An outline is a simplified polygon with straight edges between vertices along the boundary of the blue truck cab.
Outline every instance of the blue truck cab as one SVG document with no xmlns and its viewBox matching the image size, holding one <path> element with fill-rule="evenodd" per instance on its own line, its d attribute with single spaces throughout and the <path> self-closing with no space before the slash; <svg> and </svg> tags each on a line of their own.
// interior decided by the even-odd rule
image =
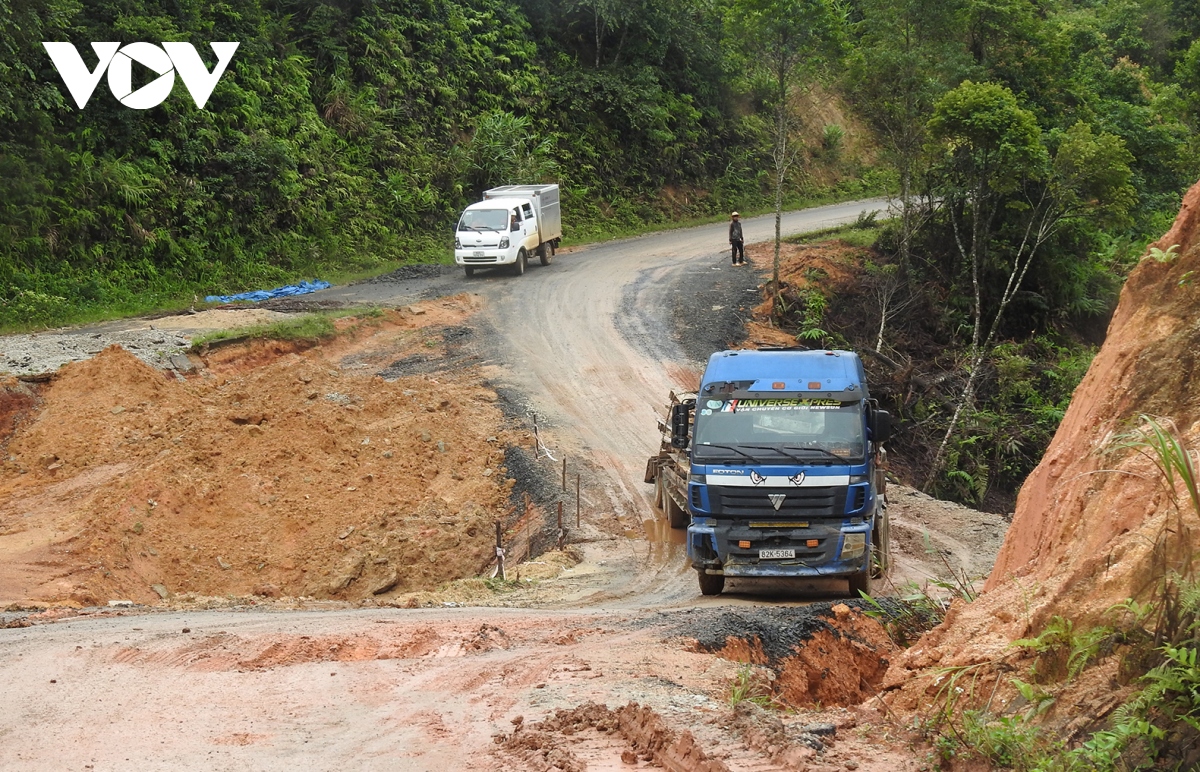
<svg viewBox="0 0 1200 772">
<path fill-rule="evenodd" d="M 670 513 L 682 503 L 689 517 L 686 540 L 688 560 L 698 573 L 701 593 L 714 596 L 724 589 L 725 577 L 847 577 L 851 594 L 870 591 L 872 576 L 887 570 L 888 536 L 882 444 L 890 433 L 890 416 L 870 398 L 862 362 L 856 353 L 838 350 L 814 351 L 790 350 L 721 351 L 711 355 L 697 392 L 673 399 L 667 427 L 670 447 L 650 461 L 658 483 L 656 497 Z"/>
</svg>

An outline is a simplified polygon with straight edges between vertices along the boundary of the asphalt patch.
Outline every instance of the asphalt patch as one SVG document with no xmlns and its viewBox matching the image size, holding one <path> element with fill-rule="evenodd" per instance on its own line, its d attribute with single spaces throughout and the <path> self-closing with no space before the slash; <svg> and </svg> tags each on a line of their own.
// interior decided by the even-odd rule
<svg viewBox="0 0 1200 772">
<path fill-rule="evenodd" d="M 707 271 L 690 270 L 679 275 L 672 289 L 671 322 L 673 336 L 688 359 L 703 364 L 713 352 L 724 350 L 740 344 L 747 338 L 746 323 L 752 318 L 752 309 L 761 302 L 760 284 L 765 280 L 752 266 L 733 268 L 723 257 L 718 263 L 705 265 Z"/>
<path fill-rule="evenodd" d="M 394 380 L 400 377 L 441 372 L 454 371 L 480 363 L 473 344 L 474 329 L 464 326 L 451 326 L 438 329 L 446 353 L 442 356 L 422 353 L 413 354 L 394 361 L 376 374 L 387 380 Z"/>
<path fill-rule="evenodd" d="M 841 604 L 864 612 L 877 610 L 874 604 L 862 599 L 840 601 L 825 601 L 798 607 L 776 608 L 695 608 L 672 616 L 683 617 L 673 621 L 673 635 L 695 640 L 701 650 L 710 652 L 719 650 L 726 646 L 729 638 L 741 639 L 750 642 L 758 640 L 772 667 L 793 654 L 796 645 L 811 638 L 823 630 L 840 637 L 842 633 L 832 621 L 835 617 L 832 607 Z M 882 598 L 877 600 L 887 614 L 899 613 L 902 603 L 893 599 Z"/>
<path fill-rule="evenodd" d="M 457 274 L 462 270 L 455 266 L 436 264 L 410 264 L 401 266 L 392 272 L 354 282 L 353 285 L 368 284 L 383 284 L 403 282 L 418 279 L 432 278 L 450 274 Z"/>
</svg>

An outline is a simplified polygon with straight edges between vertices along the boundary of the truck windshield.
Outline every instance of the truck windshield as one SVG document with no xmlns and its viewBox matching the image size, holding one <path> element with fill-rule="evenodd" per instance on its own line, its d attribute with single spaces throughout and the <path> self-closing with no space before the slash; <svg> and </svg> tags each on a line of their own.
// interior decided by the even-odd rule
<svg viewBox="0 0 1200 772">
<path fill-rule="evenodd" d="M 864 460 L 866 447 L 862 402 L 796 398 L 701 398 L 697 401 L 693 446 L 696 459 L 714 460 L 740 456 L 730 451 L 731 446 L 745 448 L 763 462 L 802 458 L 805 463 L 824 464 L 836 459 L 847 462 Z M 778 455 L 773 457 L 769 450 L 778 450 Z"/>
<path fill-rule="evenodd" d="M 464 211 L 457 228 L 458 231 L 504 231 L 508 230 L 509 214 L 506 209 L 480 209 Z"/>
</svg>

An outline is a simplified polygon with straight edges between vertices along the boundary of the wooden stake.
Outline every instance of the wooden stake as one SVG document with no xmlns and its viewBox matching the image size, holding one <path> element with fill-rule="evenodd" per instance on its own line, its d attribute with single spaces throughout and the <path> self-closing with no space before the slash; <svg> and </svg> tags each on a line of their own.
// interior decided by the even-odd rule
<svg viewBox="0 0 1200 772">
<path fill-rule="evenodd" d="M 580 526 L 581 499 L 580 494 L 580 475 L 576 474 L 576 524 L 577 530 Z"/>
<path fill-rule="evenodd" d="M 566 492 L 567 488 L 567 461 L 565 455 L 562 461 L 562 492 Z"/>
<path fill-rule="evenodd" d="M 502 545 L 502 527 L 501 522 L 497 520 L 495 523 L 496 539 L 496 544 L 495 548 L 498 566 L 498 576 L 502 581 L 506 581 L 505 572 L 504 559 L 505 555 Z"/>
</svg>

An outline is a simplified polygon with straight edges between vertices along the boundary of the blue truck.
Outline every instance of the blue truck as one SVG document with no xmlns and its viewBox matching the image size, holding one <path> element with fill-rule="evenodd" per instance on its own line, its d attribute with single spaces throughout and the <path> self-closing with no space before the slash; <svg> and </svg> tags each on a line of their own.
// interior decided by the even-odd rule
<svg viewBox="0 0 1200 772">
<path fill-rule="evenodd" d="M 655 485 L 654 499 L 673 528 L 687 527 L 687 553 L 704 596 L 722 593 L 726 577 L 845 577 L 852 595 L 870 592 L 872 581 L 890 568 L 889 525 L 886 506 L 883 444 L 891 434 L 891 417 L 870 397 L 861 359 L 854 352 L 838 350 L 759 349 L 712 353 L 696 393 L 671 394 L 666 420 L 658 422 L 662 438 L 661 451 L 647 462 L 645 481 Z"/>
</svg>

